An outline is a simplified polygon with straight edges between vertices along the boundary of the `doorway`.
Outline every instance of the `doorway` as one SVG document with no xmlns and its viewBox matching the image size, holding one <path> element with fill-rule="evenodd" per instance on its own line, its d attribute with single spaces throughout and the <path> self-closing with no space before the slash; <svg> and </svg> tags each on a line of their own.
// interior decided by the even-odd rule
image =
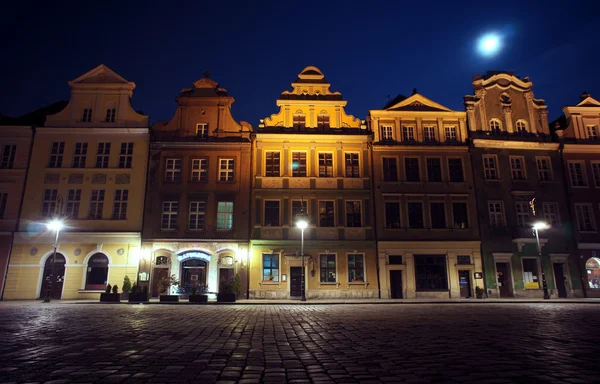
<svg viewBox="0 0 600 384">
<path fill-rule="evenodd" d="M 290 267 L 290 297 L 301 297 L 302 281 L 302 267 Z"/>
<path fill-rule="evenodd" d="M 160 292 L 159 291 L 159 281 L 164 278 L 168 278 L 169 276 L 169 269 L 167 268 L 155 268 L 153 272 L 152 285 L 152 297 L 158 297 Z"/>
<path fill-rule="evenodd" d="M 206 286 L 206 273 L 207 261 L 200 259 L 189 259 L 182 262 L 183 274 L 182 284 L 186 292 L 190 292 L 194 288 L 199 289 Z"/>
<path fill-rule="evenodd" d="M 57 277 L 52 279 L 50 289 L 50 298 L 54 300 L 61 300 L 64 281 L 65 269 L 66 260 L 64 256 L 58 253 L 57 252 L 54 264 L 54 275 Z M 41 298 L 45 297 L 47 289 L 51 279 L 52 271 L 52 262 L 53 256 L 49 256 L 46 261 L 44 268 L 41 292 L 39 296 Z"/>
<path fill-rule="evenodd" d="M 460 297 L 463 298 L 467 298 L 472 297 L 471 289 L 470 276 L 470 271 L 468 270 L 460 270 L 458 271 L 459 279 Z"/>
<path fill-rule="evenodd" d="M 224 283 L 228 283 L 234 286 L 234 269 L 232 268 L 221 268 L 219 272 L 219 291 L 221 291 L 221 287 Z"/>
<path fill-rule="evenodd" d="M 554 274 L 555 280 L 559 298 L 567 298 L 567 292 L 565 284 L 565 279 L 564 268 L 562 263 L 555 263 L 553 264 Z"/>
<path fill-rule="evenodd" d="M 402 278 L 402 270 L 390 270 L 390 293 L 392 299 L 403 299 Z"/>
<path fill-rule="evenodd" d="M 509 264 L 504 262 L 505 263 L 496 263 L 497 280 L 499 296 L 502 297 L 513 297 L 512 285 L 512 281 L 510 272 L 510 268 Z"/>
</svg>

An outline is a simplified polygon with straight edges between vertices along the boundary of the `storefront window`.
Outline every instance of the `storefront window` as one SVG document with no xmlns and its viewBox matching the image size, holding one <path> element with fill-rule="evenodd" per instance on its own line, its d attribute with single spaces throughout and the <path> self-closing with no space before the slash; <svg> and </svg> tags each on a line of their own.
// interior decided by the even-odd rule
<svg viewBox="0 0 600 384">
<path fill-rule="evenodd" d="M 585 267 L 587 275 L 588 284 L 590 289 L 600 289 L 600 258 L 591 258 L 587 260 Z"/>
<path fill-rule="evenodd" d="M 533 258 L 525 258 L 522 260 L 523 266 L 523 278 L 525 289 L 539 289 L 538 266 L 537 259 Z"/>
<path fill-rule="evenodd" d="M 415 263 L 416 287 L 417 291 L 444 291 L 448 290 L 446 255 L 415 255 Z"/>
<path fill-rule="evenodd" d="M 104 290 L 107 284 L 107 280 L 109 263 L 107 256 L 101 253 L 97 253 L 92 256 L 89 260 L 87 266 L 86 284 L 85 287 L 86 290 Z"/>
</svg>

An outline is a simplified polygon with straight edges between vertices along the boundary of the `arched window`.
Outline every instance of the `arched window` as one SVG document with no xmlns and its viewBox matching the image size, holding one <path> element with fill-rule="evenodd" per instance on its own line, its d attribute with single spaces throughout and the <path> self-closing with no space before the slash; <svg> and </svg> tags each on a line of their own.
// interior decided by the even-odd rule
<svg viewBox="0 0 600 384">
<path fill-rule="evenodd" d="M 102 290 L 106 289 L 109 264 L 109 261 L 106 255 L 100 253 L 96 253 L 88 260 L 87 269 L 85 289 L 88 290 Z"/>
<path fill-rule="evenodd" d="M 110 101 L 112 102 L 107 103 L 106 111 L 105 122 L 115 122 L 116 116 L 116 104 L 114 101 Z"/>
<path fill-rule="evenodd" d="M 492 133 L 493 134 L 500 134 L 501 130 L 501 124 L 499 120 L 497 119 L 491 119 L 489 124 L 490 130 Z"/>
<path fill-rule="evenodd" d="M 527 123 L 523 120 L 517 120 L 516 125 L 516 131 L 517 133 L 524 134 L 528 132 L 527 127 Z"/>
<path fill-rule="evenodd" d="M 588 259 L 585 266 L 587 275 L 588 285 L 590 289 L 600 289 L 600 259 L 595 257 Z"/>
<path fill-rule="evenodd" d="M 306 119 L 305 114 L 301 111 L 303 110 L 298 110 L 293 116 L 293 128 L 298 129 L 302 129 L 306 127 Z"/>
<path fill-rule="evenodd" d="M 322 110 L 317 116 L 317 124 L 318 128 L 323 129 L 331 128 L 330 127 L 330 118 L 328 113 L 324 110 Z"/>
</svg>

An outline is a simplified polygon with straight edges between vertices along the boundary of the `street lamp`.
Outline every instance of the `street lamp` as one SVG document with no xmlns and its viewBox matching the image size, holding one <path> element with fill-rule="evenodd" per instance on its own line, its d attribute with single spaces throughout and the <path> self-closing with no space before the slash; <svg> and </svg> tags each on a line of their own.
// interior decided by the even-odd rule
<svg viewBox="0 0 600 384">
<path fill-rule="evenodd" d="M 47 223 L 47 230 L 55 232 L 55 238 L 53 256 L 52 255 L 51 272 L 47 284 L 46 291 L 46 295 L 43 301 L 45 303 L 51 302 L 51 291 L 52 283 L 54 279 L 54 271 L 55 267 L 56 255 L 60 230 L 64 227 L 63 221 L 58 219 L 54 219 Z"/>
<path fill-rule="evenodd" d="M 306 301 L 305 288 L 305 274 L 304 251 L 304 230 L 308 227 L 309 223 L 309 218 L 302 208 L 300 212 L 296 216 L 296 227 L 301 230 L 301 256 L 302 270 L 301 279 L 302 277 L 301 286 L 301 301 Z"/>
<path fill-rule="evenodd" d="M 544 296 L 544 299 L 550 299 L 548 292 L 547 283 L 545 275 L 544 268 L 542 260 L 542 254 L 538 231 L 541 230 L 548 229 L 549 225 L 544 222 L 535 222 L 532 227 L 535 232 L 538 254 L 541 265 L 542 280 Z"/>
</svg>

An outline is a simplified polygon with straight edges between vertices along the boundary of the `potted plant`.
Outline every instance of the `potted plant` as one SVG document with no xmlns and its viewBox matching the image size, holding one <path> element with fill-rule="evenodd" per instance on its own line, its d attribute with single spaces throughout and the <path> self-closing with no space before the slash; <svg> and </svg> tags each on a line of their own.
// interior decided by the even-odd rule
<svg viewBox="0 0 600 384">
<path fill-rule="evenodd" d="M 179 295 L 171 295 L 170 290 L 171 286 L 179 285 L 179 281 L 176 278 L 174 274 L 161 278 L 158 282 L 158 286 L 160 290 L 159 301 L 162 302 L 179 302 Z"/>
<path fill-rule="evenodd" d="M 120 302 L 120 295 L 118 292 L 118 285 L 112 286 L 109 283 L 106 287 L 105 292 L 100 294 L 100 302 L 111 302 L 116 303 Z"/>
<path fill-rule="evenodd" d="M 121 298 L 128 301 L 130 293 L 131 292 L 132 284 L 129 277 L 126 275 L 125 274 L 123 281 L 122 287 L 122 291 Z"/>
<path fill-rule="evenodd" d="M 204 294 L 207 292 L 207 287 L 202 285 L 203 286 L 192 287 L 191 291 L 191 295 L 189 297 L 189 302 L 191 303 L 206 304 L 208 299 L 208 295 Z"/>
<path fill-rule="evenodd" d="M 236 302 L 236 295 L 234 285 L 232 281 L 228 281 L 222 280 L 220 286 L 219 291 L 217 295 L 217 302 Z"/>
<path fill-rule="evenodd" d="M 236 295 L 236 297 L 241 297 L 242 295 L 242 288 L 241 279 L 239 273 L 236 273 L 234 280 L 234 288 Z"/>
<path fill-rule="evenodd" d="M 484 298 L 485 292 L 486 291 L 478 286 L 477 285 L 475 292 L 476 290 L 476 297 L 477 299 L 481 299 Z"/>
<path fill-rule="evenodd" d="M 144 287 L 143 291 L 139 286 L 134 283 L 131 288 L 131 290 L 129 296 L 129 302 L 147 302 L 148 300 L 148 287 Z"/>
</svg>

